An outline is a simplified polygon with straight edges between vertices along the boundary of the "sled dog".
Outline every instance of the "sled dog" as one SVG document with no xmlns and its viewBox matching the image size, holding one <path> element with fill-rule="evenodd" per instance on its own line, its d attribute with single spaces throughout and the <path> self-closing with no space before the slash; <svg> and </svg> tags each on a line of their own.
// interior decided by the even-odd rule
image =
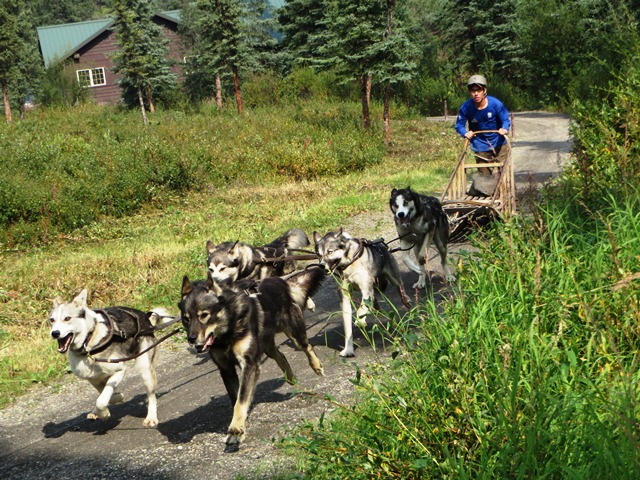
<svg viewBox="0 0 640 480">
<path fill-rule="evenodd" d="M 219 281 L 227 280 L 233 283 L 240 279 L 249 278 L 255 280 L 261 280 L 270 276 L 281 276 L 295 270 L 295 264 L 291 261 L 264 261 L 270 259 L 286 256 L 289 250 L 306 247 L 310 244 L 308 237 L 302 229 L 294 228 L 267 244 L 259 247 L 252 246 L 241 242 L 226 242 L 216 245 L 209 240 L 206 245 L 208 256 L 207 265 L 213 279 Z"/>
<path fill-rule="evenodd" d="M 154 344 L 154 327 L 160 320 L 169 315 L 162 309 L 156 309 L 148 313 L 135 309 L 121 306 L 98 309 L 90 309 L 87 305 L 88 292 L 85 288 L 71 302 L 65 302 L 58 297 L 54 301 L 49 317 L 51 337 L 58 341 L 58 350 L 61 354 L 68 353 L 70 368 L 77 377 L 87 380 L 98 390 L 99 394 L 94 409 L 86 418 L 93 420 L 97 419 L 106 420 L 111 416 L 107 405 L 123 402 L 123 395 L 116 391 L 128 368 L 132 367 L 140 373 L 146 390 L 148 402 L 147 416 L 143 422 L 144 426 L 154 427 L 158 424 L 156 392 L 157 381 L 155 368 L 156 348 L 154 347 L 133 359 L 115 363 L 96 362 L 96 359 L 122 359 L 136 356 Z"/>
<path fill-rule="evenodd" d="M 245 438 L 246 421 L 260 370 L 260 363 L 264 353 L 276 361 L 288 382 L 295 383 L 295 376 L 286 358 L 278 349 L 275 343 L 275 334 L 282 332 L 300 349 L 306 354 L 309 364 L 316 374 L 323 375 L 323 367 L 313 348 L 308 341 L 302 311 L 308 297 L 317 291 L 325 275 L 323 269 L 316 267 L 293 273 L 284 279 L 279 277 L 268 277 L 258 282 L 245 281 L 231 285 L 214 280 L 210 274 L 206 280 L 191 282 L 186 275 L 183 280 L 179 308 L 189 344 L 195 347 L 197 353 L 208 352 L 219 370 L 233 407 L 233 416 L 225 441 L 229 448 L 236 448 Z"/>
<path fill-rule="evenodd" d="M 345 357 L 354 356 L 352 325 L 352 306 L 349 291 L 352 287 L 356 287 L 362 294 L 361 303 L 357 310 L 355 321 L 356 325 L 362 327 L 366 325 L 365 318 L 369 311 L 369 303 L 376 307 L 376 300 L 374 294 L 374 285 L 383 291 L 389 282 L 397 287 L 405 306 L 410 305 L 404 290 L 399 268 L 395 259 L 382 241 L 375 242 L 354 238 L 341 228 L 334 232 L 329 232 L 322 237 L 314 231 L 314 239 L 316 251 L 322 264 L 339 278 L 339 292 L 341 296 L 341 306 L 345 338 L 345 346 L 339 355 Z"/>
<path fill-rule="evenodd" d="M 434 243 L 439 253 L 445 278 L 449 282 L 455 281 L 455 277 L 447 261 L 447 245 L 449 233 L 449 227 L 448 218 L 437 198 L 418 193 L 408 187 L 404 189 L 393 189 L 390 196 L 390 208 L 393 214 L 396 228 L 400 241 L 401 257 L 407 267 L 419 275 L 418 280 L 412 287 L 417 289 L 425 287 L 425 281 L 427 274 L 428 252 L 429 246 Z M 417 263 L 409 255 L 410 248 L 413 252 Z"/>
<path fill-rule="evenodd" d="M 258 247 L 239 242 L 226 242 L 216 245 L 209 240 L 206 245 L 208 255 L 207 264 L 210 274 L 214 280 L 221 282 L 235 282 L 242 279 L 260 280 L 272 276 L 282 276 L 295 270 L 296 266 L 295 260 L 268 261 L 272 259 L 288 256 L 290 250 L 303 248 L 310 245 L 309 239 L 304 231 L 298 228 L 292 228 L 268 244 Z M 315 305 L 310 297 L 306 307 L 313 312 Z"/>
</svg>

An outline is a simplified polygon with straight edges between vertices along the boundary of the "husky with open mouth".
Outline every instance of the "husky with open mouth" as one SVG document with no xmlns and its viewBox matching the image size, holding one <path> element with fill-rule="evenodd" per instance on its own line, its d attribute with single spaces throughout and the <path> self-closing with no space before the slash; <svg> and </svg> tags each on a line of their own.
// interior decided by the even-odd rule
<svg viewBox="0 0 640 480">
<path fill-rule="evenodd" d="M 392 189 L 389 204 L 394 217 L 395 226 L 400 240 L 401 257 L 407 267 L 419 275 L 418 281 L 412 287 L 417 289 L 426 287 L 426 282 L 429 246 L 433 243 L 439 253 L 445 278 L 449 282 L 455 281 L 455 276 L 447 262 L 447 247 L 449 235 L 449 222 L 440 202 L 437 198 L 418 193 L 408 187 L 404 189 Z M 409 254 L 408 250 L 413 250 L 416 261 L 413 260 Z"/>
<path fill-rule="evenodd" d="M 123 395 L 116 390 L 128 369 L 132 367 L 140 373 L 147 393 L 148 409 L 143 425 L 149 427 L 154 427 L 158 425 L 156 391 L 157 383 L 155 366 L 156 352 L 154 332 L 157 324 L 165 317 L 169 316 L 164 309 L 155 309 L 148 313 L 128 307 L 110 307 L 102 309 L 90 309 L 87 305 L 88 292 L 85 288 L 70 302 L 65 302 L 58 297 L 54 301 L 49 317 L 51 337 L 58 341 L 58 352 L 68 355 L 71 370 L 78 377 L 89 381 L 99 392 L 95 408 L 86 418 L 93 420 L 97 419 L 106 420 L 111 416 L 107 405 L 123 402 Z M 117 360 L 130 358 L 132 359 L 110 363 L 105 360 Z"/>
<path fill-rule="evenodd" d="M 305 322 L 302 312 L 308 298 L 318 290 L 325 276 L 323 268 L 315 267 L 293 273 L 284 278 L 269 277 L 257 282 L 247 281 L 231 284 L 217 282 L 209 275 L 207 279 L 191 282 L 186 275 L 183 280 L 179 306 L 188 341 L 198 353 L 208 353 L 217 366 L 233 406 L 233 415 L 226 440 L 228 447 L 235 448 L 244 440 L 246 429 L 246 422 L 260 370 L 260 362 L 265 354 L 276 361 L 288 382 L 295 383 L 295 377 L 290 365 L 275 343 L 275 335 L 280 332 L 285 333 L 295 346 L 306 354 L 309 364 L 316 374 L 323 375 L 323 367 L 313 348 L 308 342 Z M 238 377 L 237 366 L 241 372 Z"/>
</svg>

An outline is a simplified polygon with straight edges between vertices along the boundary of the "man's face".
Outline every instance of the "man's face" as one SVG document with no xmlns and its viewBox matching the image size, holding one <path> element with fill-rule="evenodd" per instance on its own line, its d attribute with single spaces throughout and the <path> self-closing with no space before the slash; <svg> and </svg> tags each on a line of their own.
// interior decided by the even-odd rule
<svg viewBox="0 0 640 480">
<path fill-rule="evenodd" d="M 485 95 L 485 89 L 477 85 L 474 85 L 470 87 L 469 92 L 471 97 L 475 103 L 480 103 L 483 99 Z"/>
</svg>

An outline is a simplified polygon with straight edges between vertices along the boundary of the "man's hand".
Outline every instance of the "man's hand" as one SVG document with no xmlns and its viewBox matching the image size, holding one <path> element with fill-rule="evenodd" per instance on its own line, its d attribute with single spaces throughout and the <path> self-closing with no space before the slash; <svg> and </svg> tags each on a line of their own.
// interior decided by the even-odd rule
<svg viewBox="0 0 640 480">
<path fill-rule="evenodd" d="M 498 133 L 499 133 L 504 136 L 506 136 L 508 134 L 508 130 L 504 129 L 505 128 L 500 128 L 499 130 L 498 128 Z"/>
<path fill-rule="evenodd" d="M 464 136 L 465 139 L 471 140 L 471 139 L 475 134 L 475 132 L 471 131 L 467 131 Z"/>
</svg>

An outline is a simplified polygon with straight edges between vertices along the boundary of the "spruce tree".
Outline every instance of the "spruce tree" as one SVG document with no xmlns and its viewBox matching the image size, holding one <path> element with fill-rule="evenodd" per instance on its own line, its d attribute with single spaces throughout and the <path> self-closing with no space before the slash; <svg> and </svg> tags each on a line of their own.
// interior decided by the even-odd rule
<svg viewBox="0 0 640 480">
<path fill-rule="evenodd" d="M 291 67 L 300 66 L 305 67 L 317 65 L 318 51 L 321 44 L 322 33 L 327 29 L 324 23 L 324 0 L 290 0 L 276 13 L 284 35 L 280 46 L 287 58 L 287 62 Z"/>
<path fill-rule="evenodd" d="M 6 122 L 12 122 L 12 103 L 22 109 L 26 96 L 34 91 L 40 72 L 40 59 L 36 48 L 35 30 L 30 21 L 30 14 L 24 0 L 3 0 L 0 4 L 0 63 L 0 88 L 2 95 Z"/>
<path fill-rule="evenodd" d="M 224 68 L 231 70 L 238 113 L 242 114 L 243 108 L 239 71 L 244 59 L 248 56 L 246 43 L 243 38 L 243 31 L 242 24 L 244 16 L 244 10 L 239 0 L 197 0 L 196 4 L 198 11 L 196 22 L 197 39 L 195 43 L 194 53 L 197 59 L 197 64 L 199 68 L 209 72 L 213 76 L 219 76 Z"/>
<path fill-rule="evenodd" d="M 152 112 L 154 108 L 154 93 L 161 88 L 173 86 L 176 82 L 176 75 L 171 72 L 170 65 L 166 58 L 168 53 L 168 39 L 162 37 L 161 27 L 152 21 L 152 12 L 150 2 L 143 0 L 114 0 L 114 11 L 116 35 L 116 42 L 119 48 L 113 53 L 114 72 L 121 75 L 120 84 L 124 89 L 130 88 L 135 92 L 141 111 L 144 125 L 148 123 L 145 105 L 145 100 Z"/>
</svg>

